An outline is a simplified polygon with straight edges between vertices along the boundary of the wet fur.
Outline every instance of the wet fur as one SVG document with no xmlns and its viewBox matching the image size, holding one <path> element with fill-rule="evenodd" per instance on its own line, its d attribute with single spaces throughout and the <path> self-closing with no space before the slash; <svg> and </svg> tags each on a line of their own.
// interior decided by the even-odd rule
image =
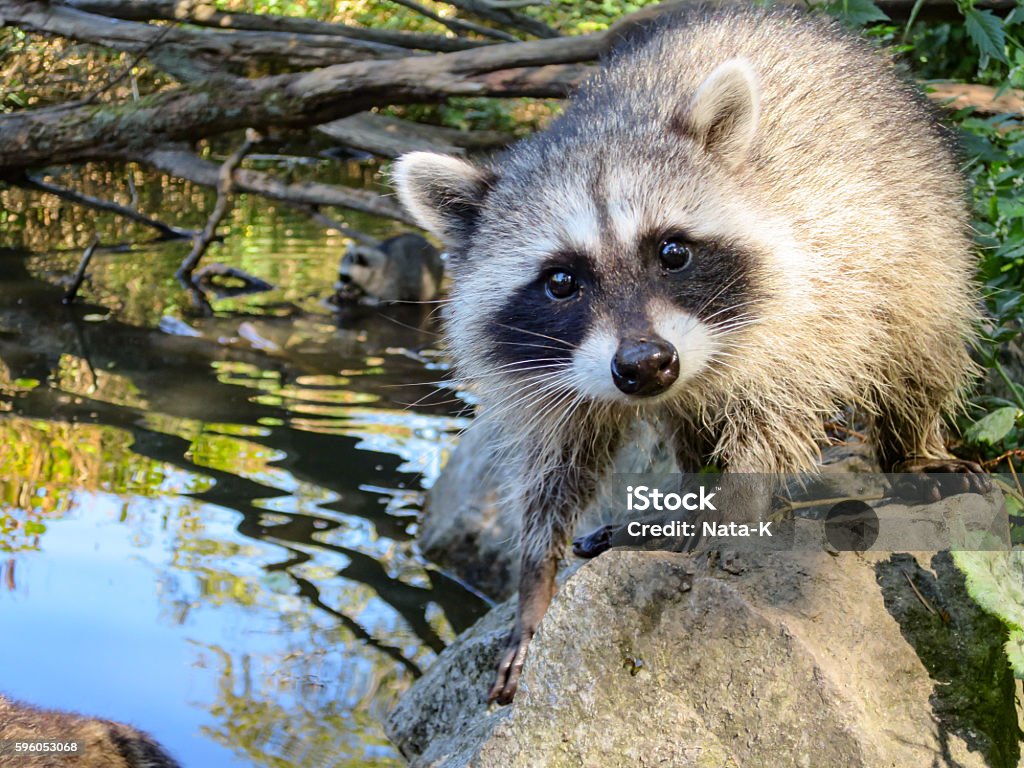
<svg viewBox="0 0 1024 768">
<path fill-rule="evenodd" d="M 438 250 L 419 234 L 407 233 L 386 240 L 375 246 L 355 244 L 346 253 L 339 268 L 340 290 L 345 294 L 384 301 L 400 301 L 407 302 L 428 301 L 435 298 L 440 288 L 445 266 Z"/>
</svg>

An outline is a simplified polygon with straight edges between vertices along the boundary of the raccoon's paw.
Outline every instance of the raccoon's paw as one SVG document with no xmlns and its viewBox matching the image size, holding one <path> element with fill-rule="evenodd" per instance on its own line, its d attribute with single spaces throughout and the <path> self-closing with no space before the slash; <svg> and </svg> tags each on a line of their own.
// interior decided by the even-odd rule
<svg viewBox="0 0 1024 768">
<path fill-rule="evenodd" d="M 517 627 L 510 635 L 498 665 L 496 680 L 488 694 L 488 703 L 496 702 L 503 705 L 511 703 L 516 693 L 528 649 L 533 633 L 523 632 Z"/>
<path fill-rule="evenodd" d="M 573 554 L 580 558 L 589 559 L 596 557 L 610 548 L 613 536 L 620 526 L 609 524 L 596 529 L 582 536 L 574 538 L 572 544 Z"/>
<path fill-rule="evenodd" d="M 987 494 L 992 488 L 991 478 L 978 463 L 954 458 L 942 459 L 910 458 L 893 466 L 893 472 L 909 474 L 893 486 L 893 495 L 903 500 L 925 502 L 934 502 L 962 493 Z"/>
</svg>

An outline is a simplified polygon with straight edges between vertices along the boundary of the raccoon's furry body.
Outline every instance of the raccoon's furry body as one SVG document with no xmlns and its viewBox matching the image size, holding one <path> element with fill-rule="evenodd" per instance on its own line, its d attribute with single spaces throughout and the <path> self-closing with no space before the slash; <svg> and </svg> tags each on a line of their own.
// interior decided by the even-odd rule
<svg viewBox="0 0 1024 768">
<path fill-rule="evenodd" d="M 413 302 L 433 300 L 440 289 L 444 268 L 444 263 L 438 250 L 422 236 L 414 233 L 406 233 L 388 239 L 374 246 L 363 244 L 353 245 L 345 254 L 339 267 L 339 294 L 344 298 L 366 298 L 371 300 Z"/>
<path fill-rule="evenodd" d="M 75 752 L 11 752 L 0 755 L 0 767 L 23 768 L 179 768 L 179 764 L 149 735 L 126 724 L 63 712 L 39 709 L 13 701 L 0 694 L 0 741 L 42 741 L 78 742 L 80 749 Z"/>
<path fill-rule="evenodd" d="M 792 12 L 731 8 L 660 19 L 644 37 L 616 55 L 585 85 L 550 129 L 519 144 L 494 168 L 478 169 L 453 158 L 417 153 L 402 159 L 395 173 L 400 195 L 422 224 L 448 241 L 454 282 L 446 321 L 449 346 L 464 377 L 480 384 L 481 416 L 501 422 L 517 484 L 509 499 L 521 509 L 524 521 L 519 624 L 492 695 L 510 700 L 527 643 L 553 592 L 554 565 L 628 421 L 643 415 L 666 426 L 683 472 L 716 461 L 729 472 L 798 472 L 814 467 L 824 419 L 853 404 L 872 416 L 878 459 L 886 471 L 922 469 L 948 458 L 941 435 L 941 416 L 957 408 L 974 371 L 966 348 L 979 318 L 964 192 L 951 143 L 920 96 L 896 74 L 891 60 L 834 24 Z"/>
</svg>

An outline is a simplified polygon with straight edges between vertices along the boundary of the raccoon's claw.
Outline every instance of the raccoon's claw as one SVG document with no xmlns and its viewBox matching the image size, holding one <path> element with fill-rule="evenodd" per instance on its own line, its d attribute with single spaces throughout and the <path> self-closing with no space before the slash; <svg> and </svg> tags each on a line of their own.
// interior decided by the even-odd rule
<svg viewBox="0 0 1024 768">
<path fill-rule="evenodd" d="M 503 652 L 498 666 L 496 679 L 488 694 L 488 703 L 496 702 L 503 705 L 511 703 L 516 693 L 532 634 L 520 634 L 517 628 L 510 636 L 507 644 Z"/>
<path fill-rule="evenodd" d="M 573 553 L 578 557 L 586 559 L 594 558 L 610 548 L 613 535 L 620 526 L 609 524 L 594 530 L 582 536 L 573 539 L 572 546 Z"/>
<path fill-rule="evenodd" d="M 951 458 L 947 459 L 909 459 L 893 467 L 895 472 L 906 473 L 911 476 L 893 486 L 893 496 L 909 501 L 934 502 L 955 495 L 965 493 L 985 494 L 992 490 L 992 480 L 981 466 L 975 462 L 960 459 Z"/>
</svg>

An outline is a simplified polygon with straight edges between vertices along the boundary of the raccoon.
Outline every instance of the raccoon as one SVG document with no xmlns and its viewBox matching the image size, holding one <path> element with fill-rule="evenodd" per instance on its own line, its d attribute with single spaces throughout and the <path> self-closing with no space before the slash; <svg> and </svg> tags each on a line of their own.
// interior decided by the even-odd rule
<svg viewBox="0 0 1024 768">
<path fill-rule="evenodd" d="M 781 473 L 813 471 L 824 439 L 823 420 L 851 405 L 870 415 L 877 458 L 885 471 L 962 473 L 952 488 L 923 480 L 930 494 L 986 489 L 981 467 L 947 454 L 942 433 L 943 415 L 957 410 L 976 371 L 968 352 L 980 314 L 964 191 L 952 141 L 919 94 L 899 76 L 891 59 L 833 22 L 794 11 L 732 7 L 679 13 L 658 19 L 610 56 L 549 129 L 525 140 L 489 168 L 434 154 L 414 152 L 399 159 L 393 177 L 404 206 L 451 249 L 452 290 L 445 318 L 447 341 L 459 371 L 480 389 L 480 419 L 499 423 L 503 450 L 516 481 L 507 499 L 522 515 L 519 611 L 489 698 L 508 703 L 515 694 L 527 647 L 555 591 L 555 569 L 583 509 L 630 424 L 639 417 L 659 424 L 674 444 L 678 466 L 686 474 L 714 462 L 726 472 Z"/>
<path fill-rule="evenodd" d="M 0 742 L 6 743 L 0 754 L 0 765 L 21 768 L 180 768 L 179 764 L 149 735 L 125 724 L 63 712 L 41 710 L 9 699 L 0 694 Z M 73 752 L 14 752 L 12 742 L 17 741 L 42 741 L 76 742 L 78 749 Z"/>
<path fill-rule="evenodd" d="M 346 299 L 370 298 L 385 301 L 428 301 L 434 299 L 440 288 L 444 270 L 444 263 L 438 250 L 422 236 L 410 232 L 386 240 L 373 247 L 363 244 L 353 245 L 343 257 L 339 271 L 339 295 Z"/>
</svg>

